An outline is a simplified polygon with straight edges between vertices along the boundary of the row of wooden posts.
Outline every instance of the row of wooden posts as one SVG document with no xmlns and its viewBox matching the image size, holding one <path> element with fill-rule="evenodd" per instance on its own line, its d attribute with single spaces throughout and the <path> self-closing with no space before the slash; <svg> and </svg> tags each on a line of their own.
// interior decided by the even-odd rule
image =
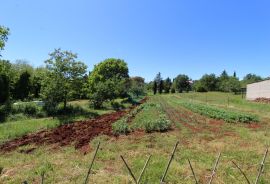
<svg viewBox="0 0 270 184">
<path fill-rule="evenodd" d="M 152 155 L 149 156 L 146 161 L 143 168 L 142 169 L 138 178 L 137 179 L 129 166 L 127 162 L 121 154 L 120 156 L 130 175 L 135 184 L 140 184 L 143 176 L 147 167 L 152 156 Z M 173 149 L 164 172 L 160 181 L 160 184 L 164 184 L 170 166 L 175 154 L 177 148 L 179 144 L 179 140 L 175 145 Z M 89 180 L 94 162 L 97 154 L 100 147 L 100 142 L 99 142 L 95 151 L 91 162 L 89 166 L 88 171 L 83 184 L 90 184 Z M 260 162 L 260 167 L 255 181 L 254 184 L 258 184 L 259 181 L 263 171 L 266 159 L 268 153 L 268 149 L 266 149 L 266 150 L 261 163 Z M 221 153 L 219 153 L 215 162 L 211 173 L 210 178 L 207 184 L 212 184 L 215 175 L 217 170 L 218 165 L 220 161 L 221 155 Z M 247 184 L 253 184 L 239 165 L 233 161 L 232 162 L 243 176 L 244 177 Z M 188 158 L 188 162 L 193 175 L 194 181 L 195 184 L 199 184 L 199 181 L 198 181 L 190 160 Z M 44 184 L 45 180 L 45 173 L 41 173 L 41 184 Z M 29 184 L 27 183 L 29 182 L 25 181 L 21 184 Z"/>
</svg>

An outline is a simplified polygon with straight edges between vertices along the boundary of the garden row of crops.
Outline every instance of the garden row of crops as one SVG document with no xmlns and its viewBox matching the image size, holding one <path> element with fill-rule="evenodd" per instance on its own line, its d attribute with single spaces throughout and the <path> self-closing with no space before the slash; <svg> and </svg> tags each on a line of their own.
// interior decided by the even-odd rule
<svg viewBox="0 0 270 184">
<path fill-rule="evenodd" d="M 233 123 L 238 122 L 247 123 L 254 122 L 258 122 L 259 120 L 258 116 L 255 115 L 242 112 L 234 111 L 213 106 L 203 104 L 195 102 L 180 102 L 181 105 L 186 108 L 192 111 L 211 118 L 216 119 L 224 120 L 224 121 Z"/>
<path fill-rule="evenodd" d="M 148 133 L 153 132 L 164 132 L 170 129 L 172 124 L 170 120 L 167 118 L 165 113 L 162 109 L 159 104 L 150 103 L 146 103 L 141 105 L 134 109 L 124 117 L 114 123 L 112 126 L 114 134 L 118 135 L 121 134 L 129 134 L 127 133 L 140 129 L 138 130 L 143 130 Z M 158 115 L 157 117 L 151 118 L 151 120 L 144 119 L 143 121 L 140 121 L 136 123 L 131 123 L 131 121 L 136 115 L 142 111 L 143 109 L 144 113 L 151 114 L 150 111 L 157 113 Z"/>
</svg>

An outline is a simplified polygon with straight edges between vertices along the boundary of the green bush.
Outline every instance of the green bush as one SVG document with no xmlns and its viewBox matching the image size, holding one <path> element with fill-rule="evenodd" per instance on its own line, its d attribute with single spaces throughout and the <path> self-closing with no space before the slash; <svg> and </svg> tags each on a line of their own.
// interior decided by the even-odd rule
<svg viewBox="0 0 270 184">
<path fill-rule="evenodd" d="M 127 123 L 127 119 L 125 118 L 123 119 L 121 119 L 115 122 L 115 124 L 114 122 L 112 126 L 113 132 L 115 135 L 126 134 L 128 134 L 130 131 L 129 127 Z"/>
<path fill-rule="evenodd" d="M 35 117 L 38 113 L 38 112 L 42 110 L 38 105 L 34 103 L 29 103 L 30 102 L 26 103 L 20 103 L 12 106 L 12 111 L 11 109 L 12 114 L 17 114 L 22 113 L 29 116 Z"/>
<path fill-rule="evenodd" d="M 65 109 L 63 106 L 59 106 L 56 111 L 56 114 L 59 115 L 78 115 L 86 113 L 85 110 L 86 109 L 81 108 L 83 107 L 77 106 L 68 105 L 68 107 L 67 105 Z"/>
<path fill-rule="evenodd" d="M 26 115 L 22 113 L 17 113 L 19 114 L 10 114 L 7 118 L 8 121 L 19 121 L 23 120 L 28 119 L 28 115 L 27 117 Z"/>
<path fill-rule="evenodd" d="M 25 106 L 24 113 L 27 115 L 32 116 L 36 116 L 36 115 L 39 110 L 38 106 L 32 103 L 27 103 Z"/>
<path fill-rule="evenodd" d="M 111 105 L 113 109 L 117 111 L 124 108 L 124 106 L 118 102 L 114 101 L 111 101 Z"/>
<path fill-rule="evenodd" d="M 6 106 L 4 105 L 0 105 L 0 122 L 2 122 L 6 120 L 7 114 Z"/>
<path fill-rule="evenodd" d="M 144 130 L 148 133 L 156 131 L 159 132 L 163 132 L 168 131 L 171 127 L 172 124 L 171 121 L 166 118 L 165 115 L 162 115 L 158 118 L 160 119 L 145 122 L 143 125 Z"/>
</svg>

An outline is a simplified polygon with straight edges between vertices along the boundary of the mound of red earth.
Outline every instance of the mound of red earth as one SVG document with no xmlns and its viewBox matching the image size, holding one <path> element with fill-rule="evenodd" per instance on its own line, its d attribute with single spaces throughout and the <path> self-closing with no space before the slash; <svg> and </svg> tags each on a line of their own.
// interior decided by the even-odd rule
<svg viewBox="0 0 270 184">
<path fill-rule="evenodd" d="M 254 100 L 255 102 L 266 103 L 270 103 L 270 98 L 258 98 Z"/>
<path fill-rule="evenodd" d="M 68 124 L 62 125 L 54 129 L 50 130 L 46 130 L 31 134 L 26 135 L 22 137 L 12 140 L 0 145 L 0 152 L 6 152 L 11 151 L 21 146 L 33 144 L 36 145 L 51 144 L 59 146 L 63 146 L 70 145 L 74 143 L 77 150 L 89 144 L 90 140 L 99 135 L 104 135 L 113 136 L 112 129 L 112 124 L 116 121 L 122 117 L 132 109 L 134 108 L 134 106 L 128 110 L 115 112 L 108 114 L 102 115 L 96 118 L 85 121 L 80 121 Z M 139 103 L 143 103 L 147 100 L 145 98 Z"/>
</svg>

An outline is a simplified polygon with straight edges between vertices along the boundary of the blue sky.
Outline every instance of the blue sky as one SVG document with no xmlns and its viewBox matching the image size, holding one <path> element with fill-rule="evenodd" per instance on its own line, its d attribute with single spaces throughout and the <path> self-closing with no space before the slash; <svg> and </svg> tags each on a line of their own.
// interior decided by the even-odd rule
<svg viewBox="0 0 270 184">
<path fill-rule="evenodd" d="M 0 24 L 10 28 L 11 34 L 5 49 L 2 53 L 4 59 L 14 60 L 19 59 L 25 59 L 35 66 L 43 65 L 43 61 L 48 58 L 48 53 L 59 47 L 65 50 L 70 50 L 78 54 L 79 59 L 85 62 L 91 70 L 95 64 L 109 57 L 122 58 L 128 63 L 131 76 L 143 76 L 148 81 L 153 79 L 157 72 L 161 72 L 163 77 L 174 77 L 179 74 L 187 74 L 193 79 L 197 79 L 205 73 L 213 73 L 220 74 L 225 68 L 231 75 L 235 70 L 240 78 L 247 73 L 256 73 L 265 77 L 270 76 L 270 10 L 270 0 L 264 0 L 144 0 L 48 0 L 44 1 L 30 0 L 2 0 L 0 7 L 1 12 L 0 19 Z"/>
</svg>

